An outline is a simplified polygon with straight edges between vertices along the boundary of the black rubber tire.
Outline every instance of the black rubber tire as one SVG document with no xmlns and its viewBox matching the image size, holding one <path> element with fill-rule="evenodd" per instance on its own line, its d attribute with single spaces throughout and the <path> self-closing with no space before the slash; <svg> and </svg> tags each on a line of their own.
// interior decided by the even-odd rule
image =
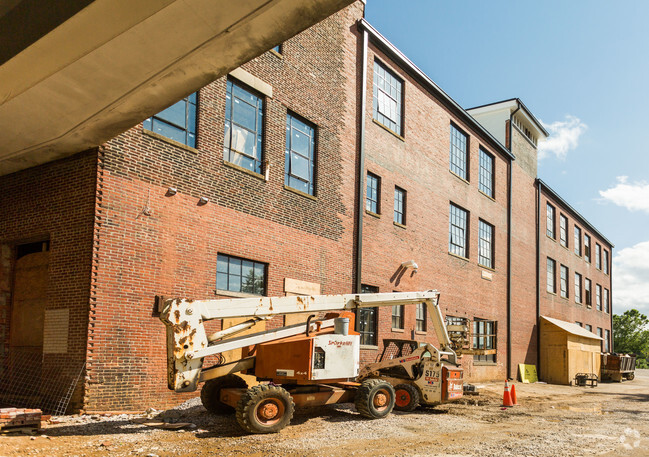
<svg viewBox="0 0 649 457">
<path fill-rule="evenodd" d="M 233 374 L 232 374 L 206 381 L 204 384 L 200 395 L 203 406 L 211 413 L 217 415 L 230 414 L 234 412 L 234 408 L 220 401 L 220 391 L 224 388 L 247 388 L 248 386 L 245 380 L 238 376 Z"/>
<path fill-rule="evenodd" d="M 635 377 L 634 373 L 632 371 L 631 373 L 627 373 L 626 375 L 626 379 L 630 381 L 634 379 Z"/>
<path fill-rule="evenodd" d="M 396 398 L 394 389 L 391 384 L 380 379 L 367 379 L 362 382 L 356 393 L 355 402 L 356 410 L 364 417 L 370 419 L 377 419 L 385 417 L 391 412 L 394 407 Z"/>
<path fill-rule="evenodd" d="M 395 404 L 394 409 L 408 412 L 412 411 L 418 407 L 420 403 L 420 394 L 418 388 L 411 384 L 403 383 L 405 384 L 400 384 L 395 387 Z"/>
<path fill-rule="evenodd" d="M 283 388 L 279 386 L 267 385 L 258 385 L 247 390 L 240 399 L 236 409 L 236 417 L 239 424 L 246 432 L 259 434 L 264 433 L 274 433 L 278 432 L 290 423 L 294 413 L 295 406 L 291 395 Z M 271 414 L 276 409 L 276 414 L 271 417 L 264 417 L 263 413 L 270 410 Z"/>
</svg>

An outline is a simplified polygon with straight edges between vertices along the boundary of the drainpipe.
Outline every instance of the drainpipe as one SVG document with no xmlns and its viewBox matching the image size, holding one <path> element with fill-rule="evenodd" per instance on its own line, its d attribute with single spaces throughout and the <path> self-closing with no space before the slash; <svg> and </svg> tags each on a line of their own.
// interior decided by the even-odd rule
<svg viewBox="0 0 649 457">
<path fill-rule="evenodd" d="M 512 319 L 511 312 L 511 271 L 512 221 L 512 159 L 510 159 L 508 165 L 508 177 L 507 186 L 508 190 L 507 203 L 507 284 L 506 292 L 507 312 L 507 367 L 506 365 L 507 378 L 512 379 L 512 365 L 511 361 L 512 357 L 511 328 Z M 516 110 L 510 113 L 509 132 L 509 144 L 507 145 L 510 152 L 512 152 L 513 116 L 520 108 L 520 104 Z"/>
<path fill-rule="evenodd" d="M 357 224 L 356 263 L 355 293 L 361 293 L 362 275 L 362 245 L 364 204 L 365 178 L 364 166 L 365 158 L 365 115 L 367 95 L 367 65 L 368 43 L 368 32 L 363 28 L 362 70 L 361 94 L 360 121 L 360 140 L 359 163 L 357 180 L 358 186 L 357 217 Z"/>
<path fill-rule="evenodd" d="M 613 280 L 613 265 L 612 260 L 613 258 L 612 245 L 609 250 L 609 258 L 607 259 L 609 263 L 608 267 L 609 269 L 609 276 L 610 280 L 609 289 L 609 309 L 610 313 L 609 317 L 610 319 L 609 348 L 609 352 L 612 353 L 614 352 L 613 339 L 613 286 L 612 288 Z"/>
<path fill-rule="evenodd" d="M 541 373 L 540 358 L 540 319 L 541 315 L 540 298 L 540 275 L 541 267 L 540 252 L 541 228 L 540 224 L 541 198 L 542 186 L 541 181 L 537 179 L 536 197 L 536 302 L 537 324 L 537 333 L 536 337 L 537 343 L 537 370 L 539 377 Z"/>
</svg>

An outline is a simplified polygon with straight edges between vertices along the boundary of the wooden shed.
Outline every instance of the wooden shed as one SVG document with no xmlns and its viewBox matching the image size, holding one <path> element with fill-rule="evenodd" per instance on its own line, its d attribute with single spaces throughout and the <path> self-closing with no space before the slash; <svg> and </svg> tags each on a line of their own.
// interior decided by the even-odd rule
<svg viewBox="0 0 649 457">
<path fill-rule="evenodd" d="M 548 317 L 541 316 L 540 323 L 540 378 L 547 383 L 569 385 L 575 384 L 575 374 L 582 373 L 599 375 L 601 362 L 600 358 L 602 338 L 576 324 Z"/>
</svg>

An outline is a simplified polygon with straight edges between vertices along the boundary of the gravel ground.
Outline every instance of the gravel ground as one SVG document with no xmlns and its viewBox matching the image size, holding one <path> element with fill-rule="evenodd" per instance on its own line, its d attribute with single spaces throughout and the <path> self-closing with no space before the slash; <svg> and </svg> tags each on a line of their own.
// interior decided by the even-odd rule
<svg viewBox="0 0 649 457">
<path fill-rule="evenodd" d="M 411 413 L 394 413 L 384 419 L 372 421 L 361 418 L 350 404 L 297 410 L 291 425 L 276 435 L 246 435 L 239 428 L 233 416 L 218 417 L 208 414 L 197 399 L 190 400 L 171 410 L 162 412 L 151 410 L 139 416 L 69 416 L 54 418 L 57 424 L 48 425 L 39 436 L 0 435 L 0 457 L 37 456 L 67 457 L 126 456 L 158 457 L 223 455 L 228 456 L 438 456 L 450 457 L 495 456 L 573 457 L 598 455 L 609 456 L 649 456 L 649 370 L 638 370 L 633 382 L 601 384 L 594 389 L 540 384 L 516 384 L 520 406 L 501 410 L 502 383 L 481 385 L 480 396 L 466 396 L 462 402 L 435 408 L 421 408 Z M 149 418 L 168 423 L 191 422 L 190 426 L 180 430 L 164 430 L 132 422 L 136 417 Z"/>
</svg>

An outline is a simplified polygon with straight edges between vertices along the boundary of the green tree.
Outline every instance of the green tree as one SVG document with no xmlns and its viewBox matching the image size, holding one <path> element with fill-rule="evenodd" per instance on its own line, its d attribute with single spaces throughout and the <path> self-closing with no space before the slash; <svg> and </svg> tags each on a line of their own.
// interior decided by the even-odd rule
<svg viewBox="0 0 649 457">
<path fill-rule="evenodd" d="M 649 318 L 635 309 L 626 310 L 622 315 L 613 315 L 613 324 L 614 350 L 618 353 L 634 353 L 638 355 L 637 364 L 637 368 L 647 368 L 647 363 L 646 359 L 649 354 L 649 331 L 648 326 L 649 322 Z"/>
</svg>

